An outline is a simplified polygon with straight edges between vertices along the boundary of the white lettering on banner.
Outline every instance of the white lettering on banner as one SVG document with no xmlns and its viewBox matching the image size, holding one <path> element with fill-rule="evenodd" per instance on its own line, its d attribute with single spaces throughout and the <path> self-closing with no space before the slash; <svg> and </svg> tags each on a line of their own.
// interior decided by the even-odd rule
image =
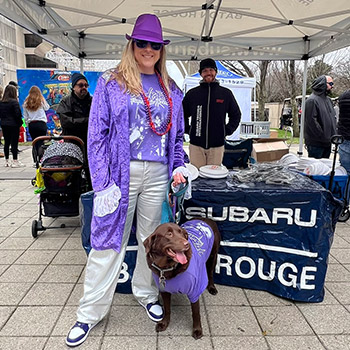
<svg viewBox="0 0 350 350">
<path fill-rule="evenodd" d="M 218 254 L 217 259 L 217 263 L 215 268 L 215 272 L 218 274 L 220 274 L 220 267 L 224 268 L 226 271 L 226 275 L 231 276 L 232 276 L 232 270 L 231 266 L 233 262 L 232 258 L 230 256 Z M 223 262 L 224 259 L 227 262 Z"/>
<path fill-rule="evenodd" d="M 252 258 L 243 256 L 237 259 L 235 265 L 235 270 L 238 276 L 242 278 L 247 279 L 252 278 L 256 271 L 256 268 L 254 260 Z M 246 261 L 250 266 L 249 272 L 247 273 L 243 273 L 241 270 L 241 263 L 243 262 Z"/>
<path fill-rule="evenodd" d="M 273 208 L 270 217 L 264 208 L 257 208 L 250 217 L 250 208 L 237 206 L 221 207 L 221 216 L 218 212 L 216 217 L 214 216 L 213 207 L 203 208 L 205 207 L 190 207 L 186 208 L 186 218 L 189 219 L 196 217 L 208 218 L 217 221 L 246 222 L 252 223 L 260 221 L 266 224 L 276 224 L 280 221 L 284 222 L 288 225 L 295 225 L 303 227 L 315 227 L 317 215 L 317 210 L 313 209 L 310 210 L 309 219 L 308 221 L 301 221 L 301 209 L 299 208 L 291 209 L 293 208 Z"/>
<path fill-rule="evenodd" d="M 222 216 L 220 217 L 214 217 L 213 213 L 213 209 L 212 207 L 208 207 L 208 217 L 215 221 L 225 221 L 227 217 L 228 208 L 226 207 L 223 208 L 222 212 Z M 202 209 L 204 209 L 203 207 Z"/>
<path fill-rule="evenodd" d="M 260 279 L 264 280 L 271 281 L 274 279 L 276 271 L 276 263 L 275 261 L 271 261 L 270 264 L 270 270 L 268 275 L 267 276 L 263 274 L 264 260 L 261 258 L 259 258 L 258 261 L 258 275 Z"/>
<path fill-rule="evenodd" d="M 297 267 L 293 264 L 289 263 L 285 262 L 287 263 L 283 263 L 278 270 L 278 280 L 284 285 L 288 287 L 291 287 L 296 288 L 297 284 L 297 279 L 295 275 L 290 274 L 286 275 L 291 279 L 288 281 L 284 278 L 284 273 L 285 269 L 289 268 L 295 273 L 299 272 L 298 271 Z"/>
<path fill-rule="evenodd" d="M 309 275 L 305 274 L 309 271 L 314 272 L 318 271 L 317 270 L 317 268 L 312 266 L 305 266 L 302 271 L 301 276 L 300 283 L 301 289 L 311 289 L 309 290 L 315 289 L 315 285 L 313 284 L 307 284 L 305 283 L 309 280 L 315 280 L 315 276 L 313 275 Z"/>
<path fill-rule="evenodd" d="M 123 262 L 121 271 L 119 276 L 118 283 L 124 283 L 128 281 L 130 274 L 129 276 L 128 269 L 128 265 L 124 262 Z"/>
<path fill-rule="evenodd" d="M 309 266 L 302 266 L 301 273 L 294 264 L 287 262 L 281 264 L 277 270 L 277 277 L 276 274 L 276 261 L 267 261 L 270 265 L 270 270 L 267 276 L 263 274 L 264 259 L 260 258 L 258 260 L 258 272 L 257 277 L 262 280 L 272 281 L 276 278 L 282 284 L 287 287 L 297 288 L 309 290 L 315 289 L 315 284 L 307 284 L 308 281 L 315 280 L 315 275 L 317 271 L 317 267 Z M 236 261 L 234 265 L 234 271 L 238 277 L 245 279 L 249 279 L 256 275 L 256 262 L 251 257 L 245 256 L 241 256 Z M 232 276 L 232 267 L 233 261 L 232 257 L 226 255 L 218 254 L 217 263 L 215 269 L 215 274 L 221 274 L 221 267 L 228 276 Z M 247 272 L 242 272 L 241 266 L 244 263 L 249 265 Z"/>
</svg>

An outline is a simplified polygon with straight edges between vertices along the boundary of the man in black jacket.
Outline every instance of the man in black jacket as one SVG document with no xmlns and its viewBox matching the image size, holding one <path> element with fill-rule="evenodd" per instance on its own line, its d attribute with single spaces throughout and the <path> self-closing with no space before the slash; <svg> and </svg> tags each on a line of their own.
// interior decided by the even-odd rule
<svg viewBox="0 0 350 350">
<path fill-rule="evenodd" d="M 84 142 L 85 156 L 87 156 L 87 142 L 89 115 L 91 106 L 92 98 L 88 91 L 89 84 L 85 76 L 79 73 L 74 73 L 72 76 L 72 89 L 71 94 L 65 97 L 61 100 L 57 109 L 57 113 L 59 114 L 62 131 L 62 135 L 66 136 L 69 135 L 79 137 Z M 91 180 L 88 165 L 87 167 L 88 162 L 86 160 L 86 177 L 88 184 L 88 189 L 91 189 Z"/>
<path fill-rule="evenodd" d="M 88 82 L 85 76 L 79 73 L 74 73 L 72 76 L 72 89 L 71 94 L 63 98 L 60 102 L 57 111 L 59 115 L 62 129 L 62 135 L 71 135 L 76 136 L 82 139 L 86 146 L 87 142 L 87 136 L 89 116 L 92 98 L 88 91 Z"/>
<path fill-rule="evenodd" d="M 221 165 L 223 157 L 225 137 L 232 134 L 238 127 L 241 117 L 241 112 L 237 103 L 231 91 L 227 88 L 221 87 L 216 79 L 217 69 L 215 61 L 209 58 L 201 60 L 199 72 L 202 78 L 199 86 L 188 91 L 185 96 L 183 101 L 183 105 L 185 121 L 185 133 L 189 134 L 190 142 L 189 150 L 191 163 L 198 168 L 204 165 Z M 226 125 L 226 115 L 228 115 L 228 122 Z M 188 120 L 191 116 L 191 124 Z"/>
<path fill-rule="evenodd" d="M 333 86 L 333 79 L 329 76 L 324 75 L 315 79 L 312 85 L 312 93 L 305 103 L 305 124 L 304 128 L 305 142 L 308 152 L 308 156 L 318 159 L 323 158 L 329 158 L 331 151 L 331 138 L 336 132 L 336 120 L 335 116 L 336 114 L 331 99 L 326 95 L 330 93 Z"/>
</svg>

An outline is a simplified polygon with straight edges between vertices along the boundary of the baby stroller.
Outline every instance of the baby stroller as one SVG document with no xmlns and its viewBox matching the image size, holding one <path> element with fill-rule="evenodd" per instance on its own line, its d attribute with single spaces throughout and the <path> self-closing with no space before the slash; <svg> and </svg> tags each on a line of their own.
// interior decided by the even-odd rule
<svg viewBox="0 0 350 350">
<path fill-rule="evenodd" d="M 79 199 L 81 194 L 87 191 L 87 182 L 85 176 L 85 170 L 86 165 L 84 151 L 84 143 L 80 138 L 73 136 L 42 136 L 35 139 L 32 143 L 32 150 L 35 160 L 37 170 L 37 174 L 36 178 L 32 180 L 32 184 L 39 188 L 34 192 L 39 193 L 39 219 L 32 222 L 32 235 L 35 239 L 38 235 L 38 231 L 43 231 L 49 228 L 56 228 L 54 227 L 44 227 L 42 223 L 42 216 L 51 217 L 56 217 L 63 216 L 70 217 L 79 215 Z M 36 146 L 37 142 L 43 143 L 38 149 Z M 64 223 L 59 227 L 64 228 Z"/>
</svg>

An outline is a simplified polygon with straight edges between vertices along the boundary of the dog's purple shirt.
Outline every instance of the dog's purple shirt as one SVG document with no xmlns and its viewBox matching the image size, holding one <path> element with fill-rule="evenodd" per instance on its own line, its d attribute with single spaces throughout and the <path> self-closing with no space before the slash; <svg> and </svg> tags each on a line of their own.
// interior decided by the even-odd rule
<svg viewBox="0 0 350 350">
<path fill-rule="evenodd" d="M 195 303 L 206 288 L 208 284 L 208 279 L 206 267 L 206 262 L 211 252 L 214 240 L 214 234 L 210 226 L 201 220 L 191 220 L 191 221 L 184 223 L 181 227 L 187 231 L 192 249 L 192 256 L 188 268 L 183 272 L 171 279 L 167 280 L 163 291 L 173 294 L 181 293 L 187 295 L 191 303 Z M 153 277 L 159 289 L 159 277 L 153 272 Z"/>
</svg>

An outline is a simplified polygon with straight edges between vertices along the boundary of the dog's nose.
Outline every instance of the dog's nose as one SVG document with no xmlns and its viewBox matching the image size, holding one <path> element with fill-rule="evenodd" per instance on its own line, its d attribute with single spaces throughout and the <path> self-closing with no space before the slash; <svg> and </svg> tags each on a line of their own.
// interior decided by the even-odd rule
<svg viewBox="0 0 350 350">
<path fill-rule="evenodd" d="M 189 247 L 189 243 L 186 239 L 186 241 L 184 241 L 184 245 L 185 249 L 188 249 Z"/>
</svg>

